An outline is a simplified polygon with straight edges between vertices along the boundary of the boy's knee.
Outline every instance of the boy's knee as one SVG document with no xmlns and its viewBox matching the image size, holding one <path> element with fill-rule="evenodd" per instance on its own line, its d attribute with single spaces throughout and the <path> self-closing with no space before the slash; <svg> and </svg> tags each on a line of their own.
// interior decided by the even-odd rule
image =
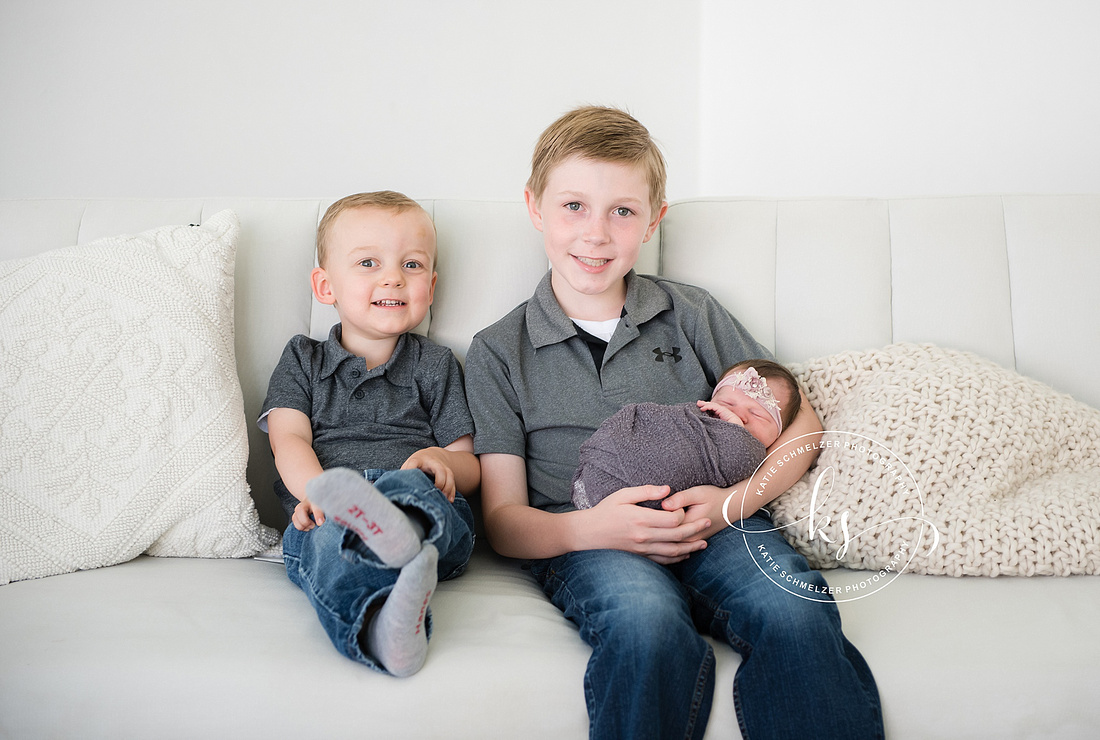
<svg viewBox="0 0 1100 740">
<path fill-rule="evenodd" d="M 698 634 L 683 604 L 675 602 L 670 603 L 667 598 L 643 593 L 634 595 L 629 599 L 620 601 L 613 610 L 601 615 L 600 634 L 605 640 L 655 652 L 668 648 L 680 650 L 686 641 L 698 638 Z"/>
<path fill-rule="evenodd" d="M 761 633 L 765 640 L 774 646 L 785 646 L 796 652 L 811 652 L 816 648 L 830 645 L 841 636 L 840 616 L 835 603 L 814 601 L 791 596 L 787 601 L 799 603 L 787 603 L 783 609 L 773 609 L 770 614 L 765 614 L 762 623 Z"/>
</svg>

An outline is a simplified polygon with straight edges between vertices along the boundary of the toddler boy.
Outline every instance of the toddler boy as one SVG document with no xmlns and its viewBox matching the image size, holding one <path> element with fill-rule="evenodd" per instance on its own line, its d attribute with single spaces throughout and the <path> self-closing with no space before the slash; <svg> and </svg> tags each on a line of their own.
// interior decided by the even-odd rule
<svg viewBox="0 0 1100 740">
<path fill-rule="evenodd" d="M 336 649 L 349 658 L 399 677 L 413 674 L 424 664 L 431 625 L 428 606 L 438 580 L 456 577 L 465 569 L 473 547 L 473 517 L 462 494 L 474 491 L 480 483 L 480 466 L 472 451 L 472 422 L 466 402 L 460 368 L 452 352 L 411 331 L 427 316 L 437 279 L 435 229 L 427 213 L 414 201 L 399 193 L 385 191 L 348 196 L 331 205 L 319 225 L 317 239 L 318 266 L 311 274 L 312 291 L 319 302 L 335 306 L 340 320 L 323 343 L 300 334 L 289 341 L 272 376 L 259 424 L 268 433 L 279 477 L 275 490 L 292 520 L 282 539 L 287 576 L 306 593 Z"/>
</svg>

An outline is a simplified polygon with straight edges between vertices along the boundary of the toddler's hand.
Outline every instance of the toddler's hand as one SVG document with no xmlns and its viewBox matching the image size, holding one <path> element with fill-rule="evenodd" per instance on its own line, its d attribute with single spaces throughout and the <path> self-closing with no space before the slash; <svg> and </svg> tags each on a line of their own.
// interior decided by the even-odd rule
<svg viewBox="0 0 1100 740">
<path fill-rule="evenodd" d="M 457 489 L 454 471 L 446 462 L 447 451 L 437 447 L 420 449 L 411 455 L 401 466 L 401 470 L 420 469 L 433 478 L 435 485 L 446 497 L 450 502 L 454 502 Z"/>
<path fill-rule="evenodd" d="M 307 499 L 299 502 L 294 511 L 292 517 L 292 522 L 297 530 L 304 531 L 310 531 L 316 526 L 322 525 L 325 521 L 325 517 L 322 509 Z"/>
</svg>

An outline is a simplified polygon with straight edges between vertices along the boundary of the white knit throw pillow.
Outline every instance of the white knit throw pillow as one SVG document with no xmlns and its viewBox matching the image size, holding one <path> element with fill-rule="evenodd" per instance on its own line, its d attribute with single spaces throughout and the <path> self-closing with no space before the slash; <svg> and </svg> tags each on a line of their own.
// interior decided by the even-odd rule
<svg viewBox="0 0 1100 740">
<path fill-rule="evenodd" d="M 875 351 L 838 353 L 793 367 L 826 429 L 848 434 L 837 438 L 876 440 L 894 453 L 908 468 L 923 498 L 923 518 L 935 526 L 941 539 L 933 550 L 930 527 L 921 535 L 921 511 L 914 491 L 898 487 L 900 469 L 887 454 L 875 463 L 868 454 L 858 463 L 851 449 L 840 446 L 825 448 L 808 474 L 770 507 L 787 537 L 818 568 L 840 567 L 900 570 L 898 552 L 909 572 L 953 575 L 1060 575 L 1100 573 L 1100 412 L 1037 381 L 973 355 L 929 345 L 895 344 Z M 825 468 L 832 467 L 830 498 L 817 514 L 814 535 L 807 525 L 814 484 Z M 849 511 L 850 548 L 837 560 L 844 537 L 839 520 Z"/>
<path fill-rule="evenodd" d="M 253 555 L 276 540 L 276 533 L 260 524 L 244 476 L 247 457 L 246 427 L 234 353 L 233 278 L 238 223 L 235 214 L 225 210 L 199 226 L 169 226 L 133 236 L 121 236 L 0 263 L 0 584 L 124 562 L 142 553 L 171 556 L 236 557 Z"/>
</svg>

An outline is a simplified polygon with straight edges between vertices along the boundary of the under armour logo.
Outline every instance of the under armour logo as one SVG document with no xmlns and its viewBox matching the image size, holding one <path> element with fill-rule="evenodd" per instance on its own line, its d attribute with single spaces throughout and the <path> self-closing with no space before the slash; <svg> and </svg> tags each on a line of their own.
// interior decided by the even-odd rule
<svg viewBox="0 0 1100 740">
<path fill-rule="evenodd" d="M 682 357 L 679 353 L 681 348 L 677 347 L 672 347 L 672 351 L 668 352 L 662 350 L 658 347 L 654 347 L 652 351 L 655 355 L 655 361 L 660 362 L 664 362 L 666 357 L 670 357 L 675 364 L 682 360 Z"/>
</svg>

